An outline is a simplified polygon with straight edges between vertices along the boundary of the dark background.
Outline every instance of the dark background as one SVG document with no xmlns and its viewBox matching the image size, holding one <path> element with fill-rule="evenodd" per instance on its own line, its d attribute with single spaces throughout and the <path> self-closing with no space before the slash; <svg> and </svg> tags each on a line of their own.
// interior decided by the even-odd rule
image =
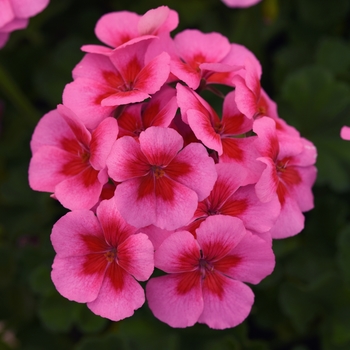
<svg viewBox="0 0 350 350">
<path fill-rule="evenodd" d="M 339 133 L 341 126 L 350 123 L 350 0 L 265 0 L 249 9 L 229 9 L 219 0 L 124 0 L 52 0 L 46 10 L 31 20 L 28 29 L 12 33 L 9 42 L 0 52 L 0 349 L 51 350 L 65 349 L 84 350 L 124 349 L 177 350 L 243 349 L 304 350 L 311 349 L 350 350 L 350 142 L 340 140 Z M 40 117 L 60 103 L 64 86 L 72 80 L 71 71 L 82 57 L 80 45 L 99 42 L 94 35 L 94 26 L 101 15 L 111 11 L 128 10 L 141 14 L 160 5 L 166 5 L 179 12 L 180 24 L 175 33 L 187 28 L 197 28 L 204 32 L 216 31 L 226 35 L 231 41 L 245 45 L 257 55 L 263 66 L 262 86 L 278 104 L 280 116 L 318 147 L 318 179 L 314 187 L 315 209 L 306 214 L 306 229 L 295 237 L 273 242 L 277 261 L 275 271 L 259 285 L 252 287 L 256 298 L 251 314 L 245 322 L 234 329 L 215 331 L 201 324 L 187 329 L 173 329 L 154 318 L 145 304 L 133 317 L 116 323 L 94 316 L 85 305 L 67 301 L 57 293 L 50 279 L 50 271 L 54 253 L 49 237 L 53 223 L 66 211 L 46 193 L 33 192 L 28 186 L 27 173 L 30 157 L 29 140 Z"/>
</svg>

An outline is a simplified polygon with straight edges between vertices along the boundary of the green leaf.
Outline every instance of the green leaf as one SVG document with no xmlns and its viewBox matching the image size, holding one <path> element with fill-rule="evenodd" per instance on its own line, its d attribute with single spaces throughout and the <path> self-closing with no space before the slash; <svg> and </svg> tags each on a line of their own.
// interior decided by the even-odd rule
<svg viewBox="0 0 350 350">
<path fill-rule="evenodd" d="M 104 329 L 108 323 L 108 320 L 99 316 L 96 315 L 89 310 L 86 305 L 79 305 L 81 306 L 79 312 L 77 316 L 77 325 L 80 330 L 85 333 L 93 333 L 98 332 Z"/>
<path fill-rule="evenodd" d="M 55 293 L 55 289 L 51 279 L 50 274 L 51 269 L 50 269 L 49 265 L 41 265 L 32 271 L 32 272 L 29 277 L 29 281 L 30 285 L 34 292 L 35 292 L 44 296 L 46 296 L 51 295 Z"/>
<path fill-rule="evenodd" d="M 342 273 L 345 282 L 350 288 L 350 253 L 349 255 L 350 249 L 350 225 L 349 225 L 341 231 L 338 237 L 337 242 L 338 251 L 337 258 L 337 262 Z"/>
</svg>

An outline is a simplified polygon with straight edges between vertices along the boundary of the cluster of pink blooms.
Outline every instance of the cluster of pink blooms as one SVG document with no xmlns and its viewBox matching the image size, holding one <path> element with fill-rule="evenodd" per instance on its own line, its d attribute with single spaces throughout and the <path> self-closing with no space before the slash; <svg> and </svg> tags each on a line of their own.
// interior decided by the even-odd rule
<svg viewBox="0 0 350 350">
<path fill-rule="evenodd" d="M 32 157 L 29 169 L 29 180 L 31 189 L 48 192 L 70 211 L 53 226 L 51 238 L 56 254 L 52 268 L 52 279 L 58 291 L 69 300 L 84 303 L 96 314 L 117 321 L 130 316 L 147 301 L 155 317 L 173 327 L 187 327 L 199 322 L 216 329 L 235 327 L 250 314 L 255 295 L 246 283 L 257 284 L 273 271 L 275 263 L 271 240 L 293 236 L 304 228 L 304 212 L 313 208 L 312 186 L 316 176 L 316 150 L 312 143 L 301 137 L 297 130 L 278 117 L 276 105 L 260 86 L 261 67 L 256 57 L 246 47 L 231 43 L 219 33 L 203 33 L 197 30 L 184 30 L 171 38 L 170 32 L 178 26 L 178 13 L 163 5 L 142 15 L 124 11 L 105 14 L 95 26 L 96 37 L 106 45 L 86 45 L 81 48 L 86 54 L 73 70 L 73 82 L 66 85 L 63 94 L 63 103 L 40 119 L 31 141 Z M 208 101 L 222 101 L 222 112 L 217 112 Z M 148 281 L 144 290 L 138 281 Z M 156 277 L 152 276 L 154 268 L 158 269 Z"/>
<path fill-rule="evenodd" d="M 5 45 L 11 32 L 20 29 L 26 28 L 28 24 L 30 17 L 34 16 L 43 10 L 48 4 L 50 0 L 0 0 L 0 49 Z"/>
<path fill-rule="evenodd" d="M 350 140 L 350 127 L 346 126 L 343 126 L 341 130 L 341 131 L 340 135 L 342 139 L 346 140 Z"/>
</svg>

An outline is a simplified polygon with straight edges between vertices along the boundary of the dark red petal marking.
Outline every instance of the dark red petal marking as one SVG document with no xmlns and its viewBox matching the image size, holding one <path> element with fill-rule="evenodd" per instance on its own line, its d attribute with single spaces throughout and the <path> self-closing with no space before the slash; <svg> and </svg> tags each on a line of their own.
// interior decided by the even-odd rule
<svg viewBox="0 0 350 350">
<path fill-rule="evenodd" d="M 220 214 L 225 215 L 235 216 L 239 216 L 245 212 L 247 210 L 248 206 L 248 200 L 246 199 L 241 199 L 237 200 L 233 199 L 228 199 L 222 206 L 220 210 Z"/>
<path fill-rule="evenodd" d="M 245 122 L 246 117 L 243 115 L 235 115 L 237 116 L 225 117 L 225 122 L 224 120 L 222 134 L 224 135 L 228 135 L 232 136 L 235 135 L 239 135 L 241 132 L 241 127 Z M 252 128 L 249 128 L 249 129 L 245 131 L 248 131 Z"/>
<path fill-rule="evenodd" d="M 232 245 L 230 243 L 229 247 L 225 242 L 217 241 L 212 241 L 206 242 L 202 244 L 203 259 L 205 259 L 208 263 L 212 263 L 221 259 L 225 257 L 232 249 Z M 215 237 L 215 232 L 212 232 L 212 237 Z"/>
<path fill-rule="evenodd" d="M 240 143 L 240 139 L 223 137 L 221 140 L 223 148 L 223 154 L 228 157 L 241 163 L 244 159 L 244 153 L 239 144 Z"/>
<path fill-rule="evenodd" d="M 119 266 L 116 262 L 111 262 L 113 263 L 110 263 L 107 269 L 105 278 L 109 278 L 113 287 L 118 292 L 122 290 L 124 286 L 125 280 L 125 276 L 127 273 L 124 269 Z"/>
<path fill-rule="evenodd" d="M 187 293 L 200 284 L 200 280 L 201 278 L 199 269 L 197 270 L 192 272 L 188 272 L 175 275 L 173 275 L 177 280 L 176 292 L 181 295 Z"/>
<path fill-rule="evenodd" d="M 94 169 L 90 166 L 88 166 L 84 171 L 84 176 L 83 183 L 85 187 L 89 187 L 96 183 L 98 180 L 99 182 L 98 177 L 99 171 L 98 171 Z"/>
<path fill-rule="evenodd" d="M 146 175 L 140 178 L 140 184 L 138 189 L 137 198 L 140 199 L 148 196 L 154 193 L 155 187 L 155 180 L 153 175 L 151 172 Z"/>
<path fill-rule="evenodd" d="M 82 273 L 88 275 L 98 274 L 102 274 L 104 273 L 107 266 L 108 262 L 104 254 L 98 254 L 94 253 L 92 254 L 88 254 L 85 256 L 85 260 L 83 265 L 83 269 Z"/>
<path fill-rule="evenodd" d="M 165 169 L 166 175 L 172 179 L 176 181 L 178 177 L 184 176 L 190 173 L 191 173 L 192 169 L 191 165 L 187 163 L 179 161 L 175 158 L 168 165 Z"/>
<path fill-rule="evenodd" d="M 88 249 L 91 253 L 103 253 L 110 249 L 110 247 L 105 241 L 102 237 L 95 236 L 86 234 L 81 234 L 80 236 L 84 244 Z M 101 234 L 102 236 L 102 231 Z"/>
<path fill-rule="evenodd" d="M 174 196 L 173 181 L 166 177 L 167 176 L 162 176 L 155 180 L 155 193 L 156 197 L 161 198 L 165 201 L 171 202 L 174 200 Z"/>
<path fill-rule="evenodd" d="M 239 265 L 242 259 L 241 257 L 232 255 L 228 255 L 213 264 L 215 269 L 216 270 L 224 274 L 228 272 L 230 269 L 235 267 Z"/>
<path fill-rule="evenodd" d="M 81 155 L 85 149 L 80 142 L 76 139 L 69 139 L 65 137 L 60 140 L 61 146 L 62 149 L 66 151 L 75 155 Z"/>
<path fill-rule="evenodd" d="M 124 78 L 127 90 L 132 90 L 136 82 L 137 75 L 139 74 L 142 68 L 139 61 L 137 57 L 133 57 L 128 63 L 125 68 L 122 72 L 123 78 Z M 146 76 L 141 78 L 145 79 L 147 78 L 146 72 L 142 73 Z"/>
<path fill-rule="evenodd" d="M 203 280 L 202 284 L 203 288 L 207 289 L 210 293 L 218 296 L 221 301 L 222 299 L 224 294 L 224 290 L 226 283 L 225 279 L 227 278 L 214 270 L 212 271 L 208 271 L 207 269 L 205 277 Z"/>
<path fill-rule="evenodd" d="M 158 114 L 160 111 L 160 101 L 156 103 L 148 104 L 147 107 L 142 115 L 142 119 L 145 129 L 153 125 L 154 126 L 158 126 L 162 125 L 163 118 L 166 111 L 166 109 L 164 109 L 163 113 L 159 115 Z"/>
</svg>

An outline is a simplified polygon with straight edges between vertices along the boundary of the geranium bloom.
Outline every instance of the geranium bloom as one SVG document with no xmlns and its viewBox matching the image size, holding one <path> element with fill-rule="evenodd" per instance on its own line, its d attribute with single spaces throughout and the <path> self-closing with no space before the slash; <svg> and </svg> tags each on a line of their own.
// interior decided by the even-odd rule
<svg viewBox="0 0 350 350">
<path fill-rule="evenodd" d="M 105 56 L 96 54 L 86 54 L 80 63 L 74 68 L 73 73 L 74 81 L 66 85 L 63 95 L 63 103 L 74 111 L 82 120 L 87 127 L 92 128 L 96 127 L 100 121 L 109 116 L 115 110 L 117 106 L 143 101 L 159 90 L 168 78 L 170 70 L 170 56 L 164 51 L 149 62 L 145 63 L 145 52 L 149 44 L 149 40 L 144 40 L 119 49 L 109 56 Z"/>
<path fill-rule="evenodd" d="M 196 240 L 191 233 L 184 231 L 174 233 L 162 243 L 155 253 L 155 266 L 169 274 L 151 279 L 146 286 L 146 293 L 149 306 L 155 316 L 172 327 L 185 327 L 192 326 L 197 322 L 207 324 L 210 328 L 221 329 L 235 326 L 242 322 L 249 314 L 254 300 L 253 292 L 244 282 L 256 284 L 272 272 L 274 267 L 274 256 L 269 243 L 245 230 L 243 223 L 240 219 L 223 215 L 218 215 L 206 219 L 196 231 Z"/>
<path fill-rule="evenodd" d="M 109 13 L 101 17 L 97 23 L 95 29 L 95 34 L 101 41 L 114 49 L 123 47 L 158 35 L 162 33 L 168 33 L 177 27 L 179 21 L 177 12 L 168 8 L 167 6 L 161 6 L 157 8 L 149 10 L 142 16 L 132 12 L 126 11 L 121 11 Z M 84 45 L 81 50 L 92 53 L 110 54 L 112 50 L 111 48 L 99 45 Z"/>
<path fill-rule="evenodd" d="M 240 218 L 247 229 L 256 233 L 263 233 L 269 231 L 274 224 L 280 212 L 280 206 L 277 197 L 266 203 L 261 202 L 257 197 L 253 185 L 242 186 L 245 180 L 246 176 L 245 172 L 238 168 L 234 165 L 221 163 L 216 165 L 218 177 L 213 189 L 208 197 L 199 203 L 191 223 L 183 229 L 195 234 L 195 231 L 207 217 L 215 215 L 227 215 Z"/>
<path fill-rule="evenodd" d="M 90 310 L 96 314 L 116 321 L 132 315 L 134 311 L 142 306 L 145 300 L 144 291 L 136 280 L 143 281 L 147 280 L 154 270 L 153 255 L 153 247 L 146 235 L 141 233 L 135 234 L 136 229 L 125 222 L 118 212 L 113 200 L 105 200 L 98 206 L 96 216 L 92 211 L 82 210 L 70 212 L 57 221 L 52 230 L 51 239 L 54 248 L 57 254 L 53 263 L 51 276 L 56 288 L 64 297 L 77 302 L 86 303 Z"/>
<path fill-rule="evenodd" d="M 43 10 L 48 4 L 50 0 L 5 0 L 0 2 L 1 11 L 0 12 L 0 48 L 2 48 L 6 43 L 11 32 L 15 30 L 26 28 L 30 17 L 34 16 Z"/>
<path fill-rule="evenodd" d="M 116 141 L 107 160 L 108 172 L 113 181 L 122 182 L 116 187 L 115 198 L 118 209 L 127 222 L 137 227 L 147 226 L 153 224 L 159 227 L 171 230 L 184 225 L 190 220 L 197 206 L 198 202 L 208 196 L 215 182 L 217 176 L 213 159 L 209 157 L 205 147 L 198 143 L 193 143 L 183 148 L 183 138 L 173 129 L 152 126 L 140 133 L 139 142 L 129 136 L 124 136 Z"/>
<path fill-rule="evenodd" d="M 350 140 L 350 127 L 347 126 L 343 126 L 341 130 L 341 138 L 343 138 L 345 140 Z"/>
<path fill-rule="evenodd" d="M 65 106 L 59 105 L 57 109 L 46 114 L 39 122 L 32 137 L 31 146 L 33 155 L 29 168 L 29 183 L 32 188 L 39 191 L 52 192 L 62 205 L 70 209 L 90 209 L 98 202 L 103 186 L 108 180 L 105 161 L 118 134 L 118 126 L 116 120 L 112 118 L 106 118 L 91 134 L 78 119 L 76 115 Z"/>
<path fill-rule="evenodd" d="M 257 143 L 262 156 L 257 159 L 267 165 L 255 187 L 257 195 L 261 201 L 267 202 L 277 196 L 281 204 L 281 212 L 274 226 L 270 231 L 273 238 L 282 238 L 291 236 L 300 232 L 304 226 L 304 217 L 301 212 L 307 211 L 313 208 L 313 197 L 311 188 L 315 181 L 316 175 L 316 169 L 314 166 L 316 159 L 316 149 L 312 143 L 302 138 L 293 137 L 288 134 L 276 133 L 276 124 L 271 118 L 263 117 L 255 121 L 253 129 L 258 135 L 258 139 Z"/>
<path fill-rule="evenodd" d="M 227 6 L 232 7 L 236 7 L 243 8 L 252 6 L 256 4 L 262 0 L 222 0 Z"/>
</svg>

